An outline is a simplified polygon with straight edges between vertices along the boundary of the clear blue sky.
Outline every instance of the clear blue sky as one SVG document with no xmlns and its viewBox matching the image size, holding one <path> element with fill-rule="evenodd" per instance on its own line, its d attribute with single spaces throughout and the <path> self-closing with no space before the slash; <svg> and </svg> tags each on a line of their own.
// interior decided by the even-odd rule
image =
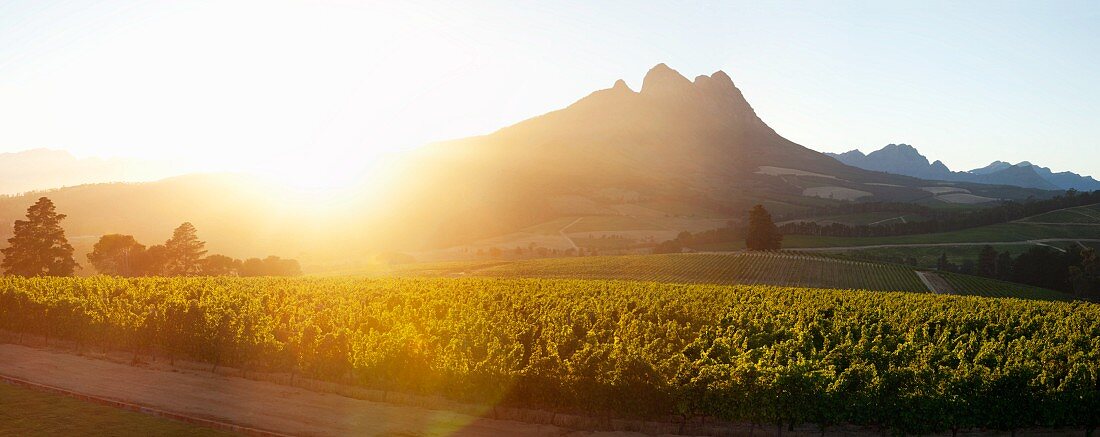
<svg viewBox="0 0 1100 437">
<path fill-rule="evenodd" d="M 789 139 L 819 151 L 874 150 L 888 143 L 907 143 L 956 170 L 982 166 L 995 159 L 1036 163 L 1100 176 L 1100 2 L 637 2 L 500 2 L 210 1 L 7 1 L 0 3 L 0 152 L 42 147 L 67 149 L 81 156 L 129 156 L 170 160 L 198 168 L 281 171 L 291 166 L 313 165 L 319 174 L 355 170 L 354 162 L 387 151 L 432 141 L 486 133 L 526 118 L 557 109 L 622 77 L 636 90 L 649 67 L 663 61 L 689 77 L 721 69 L 729 73 L 765 121 Z"/>
</svg>

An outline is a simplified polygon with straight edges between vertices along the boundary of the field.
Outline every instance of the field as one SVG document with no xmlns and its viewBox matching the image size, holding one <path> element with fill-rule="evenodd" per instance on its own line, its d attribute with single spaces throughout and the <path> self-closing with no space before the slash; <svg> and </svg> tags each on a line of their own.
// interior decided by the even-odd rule
<svg viewBox="0 0 1100 437">
<path fill-rule="evenodd" d="M 803 235 L 784 235 L 783 247 L 792 249 L 807 248 L 850 247 L 914 244 L 970 244 L 1016 242 L 1026 242 L 1030 240 L 1058 239 L 1073 240 L 1100 240 L 1100 226 L 1077 224 L 1055 224 L 1047 225 L 1013 222 L 940 233 L 907 235 L 883 237 L 834 237 Z M 743 248 L 743 242 L 733 242 L 698 246 L 698 250 L 737 250 Z"/>
<path fill-rule="evenodd" d="M 953 246 L 889 247 L 839 250 L 831 253 L 841 254 L 845 258 L 857 259 L 878 262 L 906 263 L 909 258 L 914 258 L 917 262 L 916 267 L 924 269 L 934 269 L 940 256 L 946 254 L 950 262 L 958 264 L 966 260 L 976 261 L 983 246 L 979 245 Z M 1014 256 L 1024 253 L 1036 245 L 1027 243 L 1018 244 L 999 244 L 992 246 L 999 252 L 1007 252 Z M 1054 242 L 1046 244 L 1063 249 L 1074 243 L 1070 242 Z"/>
<path fill-rule="evenodd" d="M 633 280 L 675 283 L 687 283 L 792 286 L 800 287 L 922 292 L 929 291 L 909 265 L 859 261 L 844 257 L 788 252 L 743 252 L 724 254 L 678 254 L 556 258 L 514 261 L 486 262 L 482 261 L 403 265 L 392 271 L 373 271 L 374 275 L 445 277 L 473 276 L 515 278 L 557 278 Z M 1008 297 L 1067 300 L 1070 296 L 1054 291 L 959 274 L 980 290 L 1000 290 L 998 296 Z M 960 294 L 973 294 L 966 288 L 957 288 Z"/>
<path fill-rule="evenodd" d="M 918 214 L 912 213 L 884 212 L 869 212 L 863 213 L 842 214 L 789 220 L 787 222 L 815 222 L 824 225 L 835 223 L 845 224 L 850 226 L 884 224 L 902 222 L 913 222 L 926 220 L 927 218 Z"/>
<path fill-rule="evenodd" d="M 797 423 L 867 425 L 904 434 L 975 428 L 1014 430 L 1040 426 L 1088 428 L 1100 421 L 1100 305 L 899 293 L 749 286 L 689 285 L 597 280 L 450 278 L 22 278 L 0 278 L 0 328 L 67 340 L 86 347 L 107 347 L 264 371 L 277 371 L 392 391 L 437 395 L 468 402 L 663 420 L 675 415 L 784 426 Z"/>
<path fill-rule="evenodd" d="M 204 428 L 143 414 L 90 403 L 56 394 L 40 392 L 0 382 L 0 435 L 33 437 L 38 436 L 163 436 L 230 436 L 235 434 Z"/>
<path fill-rule="evenodd" d="M 682 254 L 568 258 L 556 258 L 508 263 L 477 270 L 471 273 L 478 276 L 598 279 L 624 279 L 661 282 L 801 286 L 805 287 L 924 292 L 928 291 L 911 269 L 906 267 L 787 253 L 741 253 L 737 254 Z"/>
<path fill-rule="evenodd" d="M 1100 205 L 1088 205 L 1084 206 L 1053 211 L 1026 218 L 1018 221 L 1020 223 L 1049 223 L 1078 224 L 1091 224 L 1100 225 Z"/>
<path fill-rule="evenodd" d="M 1042 288 L 978 277 L 953 273 L 939 273 L 955 290 L 954 294 L 990 297 L 1009 297 L 1044 300 L 1069 300 L 1071 296 L 1063 293 Z"/>
</svg>

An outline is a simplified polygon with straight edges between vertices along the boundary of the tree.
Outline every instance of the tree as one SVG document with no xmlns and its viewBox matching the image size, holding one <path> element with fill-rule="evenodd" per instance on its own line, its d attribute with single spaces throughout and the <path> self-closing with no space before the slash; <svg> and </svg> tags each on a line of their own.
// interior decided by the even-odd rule
<svg viewBox="0 0 1100 437">
<path fill-rule="evenodd" d="M 1014 260 L 1011 254 L 1007 251 L 1000 253 L 997 257 L 996 266 L 997 279 L 1008 280 L 1012 277 L 1012 268 Z"/>
<path fill-rule="evenodd" d="M 253 258 L 245 260 L 240 267 L 240 276 L 297 276 L 302 274 L 300 266 L 297 260 L 291 259 L 285 259 L 275 256 L 269 256 L 263 259 Z"/>
<path fill-rule="evenodd" d="M 772 250 L 781 248 L 782 237 L 767 210 L 761 205 L 755 205 L 749 213 L 749 221 L 748 230 L 746 238 L 746 247 L 750 250 Z"/>
<path fill-rule="evenodd" d="M 937 259 L 937 270 L 944 271 L 949 271 L 953 270 L 953 265 L 949 261 L 945 252 Z"/>
<path fill-rule="evenodd" d="M 42 197 L 27 210 L 27 220 L 16 220 L 13 235 L 8 241 L 10 246 L 0 251 L 4 257 L 0 265 L 6 274 L 22 276 L 71 276 L 78 266 L 73 257 L 74 248 L 68 243 L 60 223 L 67 215 L 56 213 L 54 203 L 46 197 Z"/>
<path fill-rule="evenodd" d="M 198 240 L 196 228 L 190 222 L 185 222 L 175 229 L 172 236 L 165 244 L 167 259 L 165 265 L 165 274 L 177 276 L 191 276 L 200 274 L 202 267 L 200 261 L 206 253 L 204 242 Z"/>
<path fill-rule="evenodd" d="M 1096 300 L 1100 297 L 1100 257 L 1092 247 L 1081 250 L 1081 264 L 1069 267 L 1069 277 L 1074 294 L 1080 298 Z"/>
<path fill-rule="evenodd" d="M 167 248 L 163 245 L 155 245 L 148 248 L 142 255 L 139 260 L 138 274 L 142 276 L 157 276 L 166 275 L 166 268 L 169 256 Z"/>
<path fill-rule="evenodd" d="M 977 269 L 977 274 L 986 277 L 994 277 L 996 274 L 996 264 L 998 253 L 991 245 L 984 245 L 981 250 L 978 258 Z"/>
<path fill-rule="evenodd" d="M 119 276 L 137 276 L 141 274 L 142 262 L 146 249 L 145 245 L 140 244 L 132 235 L 110 234 L 102 236 L 94 246 L 92 252 L 87 255 L 88 260 L 99 274 Z"/>
<path fill-rule="evenodd" d="M 238 274 L 242 265 L 242 261 L 224 255 L 214 254 L 200 260 L 201 272 L 202 276 L 233 276 Z"/>
</svg>

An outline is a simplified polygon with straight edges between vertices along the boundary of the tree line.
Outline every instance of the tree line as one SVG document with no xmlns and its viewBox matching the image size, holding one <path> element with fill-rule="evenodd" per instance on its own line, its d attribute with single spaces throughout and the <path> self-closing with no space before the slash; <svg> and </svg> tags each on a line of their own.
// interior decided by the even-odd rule
<svg viewBox="0 0 1100 437">
<path fill-rule="evenodd" d="M 1011 201 L 1004 202 L 997 206 L 975 210 L 963 213 L 934 209 L 917 205 L 889 203 L 874 203 L 843 205 L 815 210 L 811 217 L 842 214 L 889 211 L 894 212 L 917 213 L 929 219 L 923 221 L 893 222 L 876 225 L 849 225 L 838 223 L 832 223 L 825 225 L 812 221 L 789 222 L 779 226 L 780 233 L 790 235 L 806 235 L 844 237 L 877 237 L 946 232 L 1007 222 L 1060 209 L 1100 203 L 1100 190 L 1091 192 L 1079 192 L 1075 190 L 1068 190 L 1065 194 L 1048 199 L 1021 202 Z"/>
<path fill-rule="evenodd" d="M 953 263 L 944 252 L 937 261 L 937 270 L 962 273 L 1025 284 L 1070 293 L 1081 299 L 1100 300 L 1100 260 L 1094 248 L 1075 245 L 1070 247 L 1063 252 L 1046 246 L 1034 246 L 1018 256 L 1013 256 L 1009 251 L 999 252 L 990 245 L 986 245 L 980 251 L 977 259 L 967 259 L 958 264 Z"/>
<path fill-rule="evenodd" d="M 110 234 L 101 236 L 86 258 L 99 274 L 128 277 L 147 276 L 293 276 L 302 274 L 297 260 L 272 256 L 242 260 L 219 254 L 206 255 L 205 243 L 198 238 L 196 228 L 188 221 L 175 228 L 172 236 L 165 243 L 148 247 L 138 242 L 132 235 Z M 65 236 L 61 223 L 67 215 L 57 213 L 53 203 L 48 197 L 42 197 L 27 210 L 27 220 L 17 220 L 8 247 L 0 250 L 3 256 L 0 266 L 6 275 L 25 276 L 73 276 L 79 265 L 74 258 L 74 249 Z"/>
<path fill-rule="evenodd" d="M 755 205 L 749 212 L 747 226 L 741 227 L 730 221 L 724 227 L 692 233 L 687 231 L 680 232 L 676 238 L 659 243 L 653 250 L 653 254 L 680 253 L 684 248 L 709 244 L 735 242 L 744 239 L 747 250 L 776 250 L 781 249 L 783 236 L 779 228 L 775 225 L 771 215 L 762 205 Z"/>
</svg>

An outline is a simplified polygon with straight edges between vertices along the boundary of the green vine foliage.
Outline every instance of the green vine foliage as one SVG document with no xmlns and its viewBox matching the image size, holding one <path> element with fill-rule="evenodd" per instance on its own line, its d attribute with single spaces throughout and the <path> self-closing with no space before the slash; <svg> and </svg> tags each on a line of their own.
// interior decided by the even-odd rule
<svg viewBox="0 0 1100 437">
<path fill-rule="evenodd" d="M 4 278 L 0 278 L 0 328 L 70 340 L 84 347 L 108 347 L 187 358 L 252 370 L 275 371 L 386 390 L 442 395 L 464 401 L 661 420 L 700 416 L 772 426 L 857 424 L 910 434 L 982 428 L 1008 430 L 1042 427 L 1096 428 L 1100 411 L 1100 305 L 916 294 L 747 286 L 684 285 L 602 280 L 463 278 L 239 278 L 217 277 L 143 278 Z"/>
</svg>

